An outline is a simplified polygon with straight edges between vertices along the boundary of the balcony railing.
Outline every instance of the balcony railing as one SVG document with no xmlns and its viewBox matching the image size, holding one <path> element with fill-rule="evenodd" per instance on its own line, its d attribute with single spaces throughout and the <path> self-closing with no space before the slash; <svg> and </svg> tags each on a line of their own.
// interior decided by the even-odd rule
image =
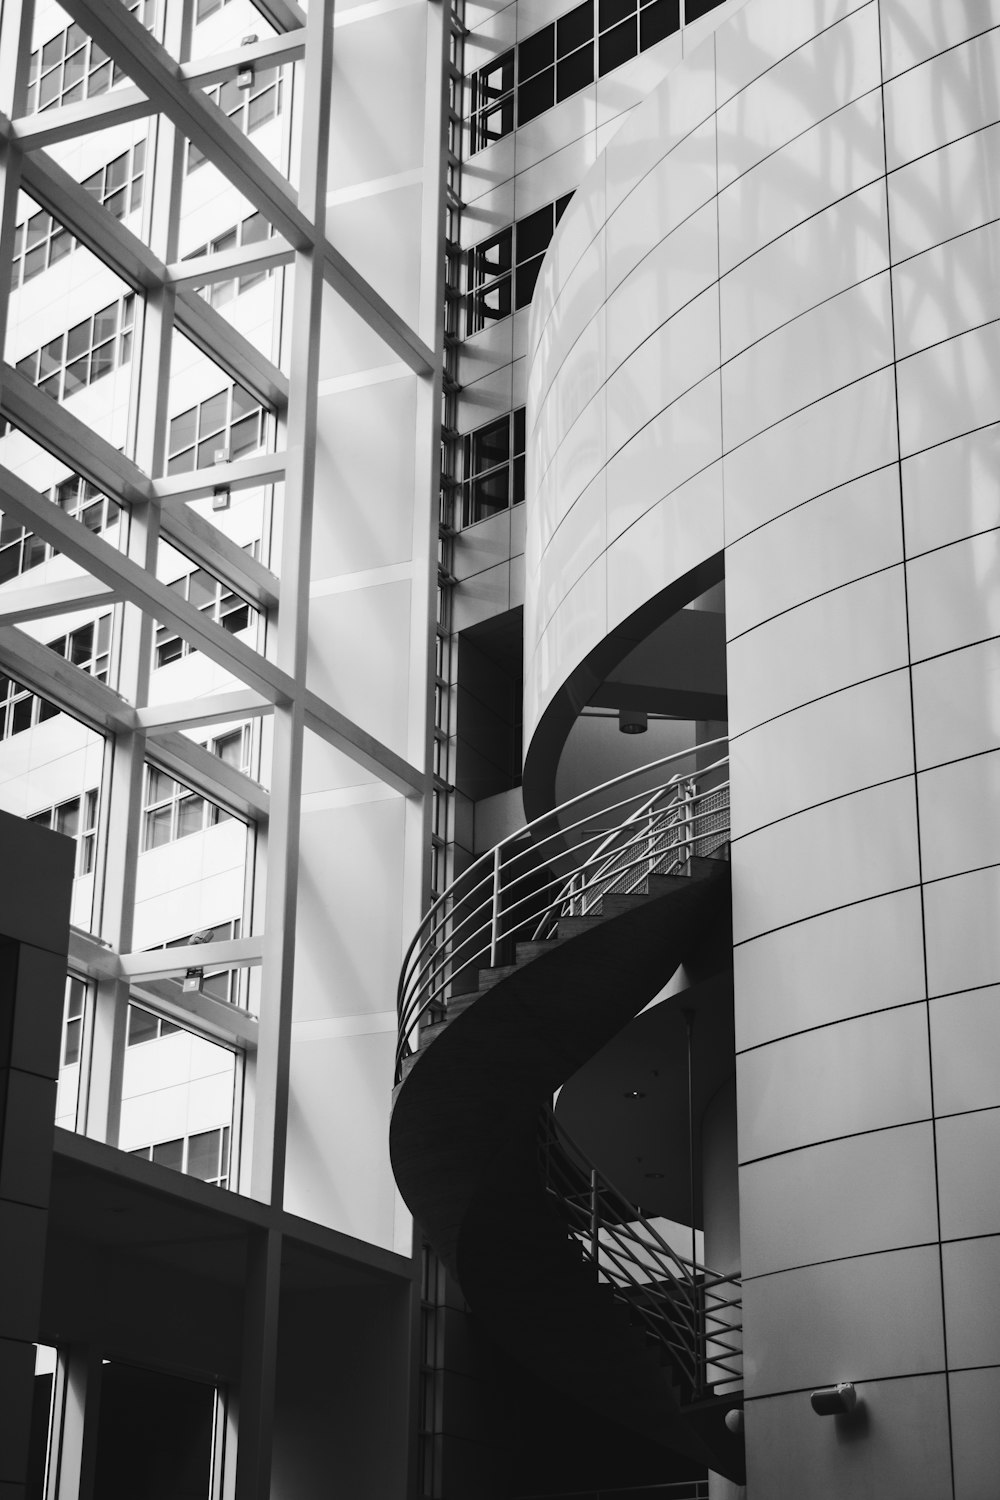
<svg viewBox="0 0 1000 1500">
<path fill-rule="evenodd" d="M 718 1389 L 736 1389 L 742 1386 L 742 1314 L 739 1276 L 724 1276 L 677 1254 L 665 1240 L 656 1222 L 643 1215 L 578 1149 L 556 1123 L 551 1111 L 544 1111 L 540 1133 L 542 1177 L 585 1261 L 591 1265 L 599 1282 L 607 1286 L 652 1343 L 666 1351 L 684 1400 L 695 1401 Z"/>
<path fill-rule="evenodd" d="M 573 798 L 507 837 L 458 876 L 427 912 L 404 957 L 398 989 L 399 1030 L 396 1063 L 398 1082 L 404 1060 L 415 1051 L 422 1020 L 443 1018 L 449 998 L 473 990 L 477 969 L 514 961 L 517 941 L 541 941 L 555 936 L 561 918 L 595 913 L 607 895 L 643 892 L 651 875 L 689 874 L 693 857 L 724 856 L 729 840 L 729 794 L 727 740 L 718 739 L 650 763 Z"/>
</svg>

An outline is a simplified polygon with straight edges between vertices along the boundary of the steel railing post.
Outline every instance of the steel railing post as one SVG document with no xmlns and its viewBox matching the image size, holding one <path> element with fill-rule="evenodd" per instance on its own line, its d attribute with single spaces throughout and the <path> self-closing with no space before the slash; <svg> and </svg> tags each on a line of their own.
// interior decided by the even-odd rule
<svg viewBox="0 0 1000 1500">
<path fill-rule="evenodd" d="M 599 1224 L 598 1201 L 598 1176 L 596 1168 L 592 1168 L 590 1175 L 591 1209 L 591 1249 L 592 1257 L 595 1263 L 595 1269 L 599 1278 Z"/>
<path fill-rule="evenodd" d="M 500 933 L 501 890 L 500 886 L 501 876 L 501 844 L 494 849 L 490 955 L 490 967 L 497 967 Z"/>
</svg>

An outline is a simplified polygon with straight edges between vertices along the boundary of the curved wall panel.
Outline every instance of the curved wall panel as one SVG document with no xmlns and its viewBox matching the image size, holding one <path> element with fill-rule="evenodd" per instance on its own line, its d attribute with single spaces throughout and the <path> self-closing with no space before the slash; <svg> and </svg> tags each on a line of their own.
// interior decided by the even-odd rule
<svg viewBox="0 0 1000 1500">
<path fill-rule="evenodd" d="M 536 293 L 530 338 L 525 718 L 531 747 L 595 648 L 623 621 L 724 549 L 732 748 L 734 940 L 750 1495 L 870 1493 L 967 1500 L 995 1492 L 996 1442 L 981 1415 L 1000 1386 L 1000 1321 L 989 1314 L 1000 1256 L 1000 1071 L 996 1009 L 1000 982 L 1000 332 L 1000 0 L 750 0 L 637 111 L 585 180 L 557 232 Z M 858 1381 L 871 1418 L 851 1439 L 810 1412 L 807 1389 L 845 1378 Z"/>
</svg>

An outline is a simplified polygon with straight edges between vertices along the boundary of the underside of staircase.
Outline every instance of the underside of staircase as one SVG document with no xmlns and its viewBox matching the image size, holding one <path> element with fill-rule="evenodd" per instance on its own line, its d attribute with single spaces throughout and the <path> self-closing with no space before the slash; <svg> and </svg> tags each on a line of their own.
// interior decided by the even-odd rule
<svg viewBox="0 0 1000 1500">
<path fill-rule="evenodd" d="M 539 1115 L 557 1089 L 651 1001 L 682 963 L 694 955 L 730 901 L 728 863 L 695 858 L 687 875 L 651 875 L 643 892 L 608 895 L 593 913 L 560 918 L 556 938 L 517 944 L 514 964 L 479 971 L 477 988 L 450 1001 L 444 1018 L 422 1029 L 419 1050 L 406 1061 L 394 1102 L 389 1149 L 401 1194 L 439 1255 L 457 1276 L 470 1306 L 499 1344 L 552 1385 L 614 1421 L 739 1482 L 744 1478 L 742 1440 L 728 1431 L 723 1418 L 741 1398 L 732 1394 L 685 1403 L 682 1380 L 663 1351 L 629 1316 L 572 1237 L 545 1182 L 538 1140 Z"/>
</svg>

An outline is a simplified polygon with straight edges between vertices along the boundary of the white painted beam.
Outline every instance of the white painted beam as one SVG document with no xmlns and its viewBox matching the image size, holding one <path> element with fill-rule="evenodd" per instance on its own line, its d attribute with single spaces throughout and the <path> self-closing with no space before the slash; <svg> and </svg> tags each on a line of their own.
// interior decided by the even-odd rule
<svg viewBox="0 0 1000 1500">
<path fill-rule="evenodd" d="M 281 236 L 272 236 L 268 240 L 215 253 L 202 255 L 171 264 L 166 269 L 167 279 L 171 284 L 194 287 L 232 278 L 237 275 L 269 269 L 292 263 L 295 251 Z"/>
<path fill-rule="evenodd" d="M 98 97 L 50 109 L 13 120 L 10 126 L 14 140 L 23 151 L 31 152 L 90 133 L 145 118 L 154 113 L 154 105 L 138 88 L 119 88 Z"/>
<path fill-rule="evenodd" d="M 258 966 L 262 961 L 263 939 L 260 935 L 126 953 L 119 956 L 119 974 L 126 979 L 149 979 L 183 976 L 188 968 L 221 969 Z"/>
<path fill-rule="evenodd" d="M 178 780 L 259 827 L 268 821 L 270 814 L 270 794 L 254 780 L 179 731 L 165 730 L 146 740 L 148 757 Z"/>
<path fill-rule="evenodd" d="M 273 702 L 287 701 L 293 689 L 290 677 L 234 635 L 229 634 L 131 558 L 117 551 L 26 485 L 19 476 L 0 465 L 0 507 L 90 573 L 158 621 L 169 626 L 229 672 Z M 187 513 L 187 521 L 200 519 Z"/>
<path fill-rule="evenodd" d="M 0 625 L 0 664 L 6 672 L 32 691 L 103 733 L 131 732 L 137 728 L 135 709 L 103 683 L 85 673 L 15 626 Z"/>
<path fill-rule="evenodd" d="M 189 85 L 202 87 L 231 78 L 249 66 L 276 65 L 298 61 L 304 56 L 306 30 L 302 27 L 227 51 L 181 64 L 179 70 L 180 77 Z"/>
<path fill-rule="evenodd" d="M 273 706 L 251 690 L 233 692 L 215 693 L 208 696 L 141 708 L 136 710 L 139 725 L 152 735 L 174 730 L 191 729 L 269 714 Z"/>
<path fill-rule="evenodd" d="M 147 1003 L 158 1013 L 184 1027 L 194 1027 L 198 1033 L 243 1050 L 256 1048 L 259 1029 L 257 1019 L 245 1010 L 198 991 L 185 993 L 164 981 L 150 980 L 130 985 L 130 998 Z"/>
<path fill-rule="evenodd" d="M 283 482 L 285 472 L 285 453 L 265 453 L 181 474 L 154 479 L 151 484 L 151 496 L 161 502 L 186 502 L 211 496 L 217 488 L 225 488 L 234 491 Z M 277 599 L 277 580 L 273 574 L 268 575 L 273 582 L 275 603 Z"/>
<path fill-rule="evenodd" d="M 12 625 L 117 602 L 118 597 L 108 585 L 86 577 L 77 577 L 25 587 L 0 590 L 0 624 Z"/>
</svg>

